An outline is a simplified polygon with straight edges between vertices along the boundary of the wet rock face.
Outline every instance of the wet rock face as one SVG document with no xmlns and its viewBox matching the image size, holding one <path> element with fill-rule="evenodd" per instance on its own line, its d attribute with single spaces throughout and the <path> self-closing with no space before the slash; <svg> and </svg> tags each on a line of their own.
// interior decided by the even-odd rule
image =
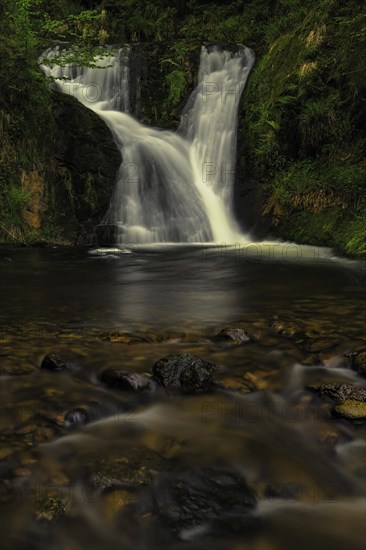
<svg viewBox="0 0 366 550">
<path fill-rule="evenodd" d="M 174 391 L 180 391 L 186 393 L 193 393 L 199 391 L 204 391 L 210 389 L 213 384 L 213 375 L 217 368 L 216 364 L 204 360 L 199 357 L 189 353 L 168 355 L 156 362 L 153 367 L 153 374 L 154 378 L 160 385 L 169 390 Z"/>
<path fill-rule="evenodd" d="M 132 392 L 137 392 L 149 390 L 152 390 L 154 386 L 154 382 L 147 377 L 139 374 L 126 372 L 118 368 L 111 367 L 107 369 L 102 373 L 100 378 L 103 383 L 110 387 Z"/>
<path fill-rule="evenodd" d="M 228 344 L 240 345 L 245 344 L 256 341 L 256 338 L 250 333 L 247 330 L 238 328 L 225 328 L 212 338 L 213 341 L 218 342 L 224 342 Z"/>
<path fill-rule="evenodd" d="M 158 516 L 183 538 L 188 530 L 201 527 L 203 531 L 207 528 L 215 531 L 228 529 L 237 531 L 244 530 L 253 524 L 253 518 L 250 514 L 254 511 L 256 504 L 256 498 L 254 492 L 249 488 L 241 474 L 228 468 L 203 467 L 177 474 L 170 474 L 162 477 L 156 481 L 153 488 L 156 507 Z"/>
<path fill-rule="evenodd" d="M 341 384 L 328 384 L 310 388 L 317 393 L 320 397 L 325 398 L 329 398 L 333 399 L 339 403 L 346 400 L 351 400 L 363 402 L 366 402 L 366 389 L 364 389 L 352 384 Z"/>
<path fill-rule="evenodd" d="M 122 160 L 121 155 L 113 139 L 112 133 L 104 121 L 95 113 L 83 105 L 75 98 L 53 90 L 51 94 L 52 105 L 57 135 L 57 143 L 54 153 L 55 162 L 50 166 L 47 184 L 47 197 L 43 197 L 47 206 L 42 221 L 60 230 L 65 238 L 74 240 L 78 234 L 79 244 L 89 244 L 94 231 L 94 227 L 100 223 L 108 207 L 118 170 Z"/>
<path fill-rule="evenodd" d="M 66 369 L 67 367 L 66 365 L 59 356 L 52 354 L 47 354 L 42 361 L 40 368 L 43 369 L 54 371 L 60 371 Z"/>
</svg>

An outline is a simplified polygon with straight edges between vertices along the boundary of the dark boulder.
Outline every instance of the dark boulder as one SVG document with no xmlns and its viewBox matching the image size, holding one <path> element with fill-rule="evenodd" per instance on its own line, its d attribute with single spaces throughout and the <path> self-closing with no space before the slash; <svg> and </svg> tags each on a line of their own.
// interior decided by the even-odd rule
<svg viewBox="0 0 366 550">
<path fill-rule="evenodd" d="M 52 354 L 47 354 L 42 361 L 42 362 L 40 366 L 41 369 L 45 369 L 53 371 L 60 371 L 66 369 L 67 367 L 66 365 L 59 356 Z"/>
<path fill-rule="evenodd" d="M 204 360 L 199 357 L 189 353 L 182 353 L 180 354 L 174 354 L 164 357 L 155 363 L 153 367 L 153 374 L 154 378 L 160 385 L 169 390 L 190 393 L 201 391 L 209 390 L 214 382 L 213 375 L 217 368 L 216 364 Z"/>
</svg>

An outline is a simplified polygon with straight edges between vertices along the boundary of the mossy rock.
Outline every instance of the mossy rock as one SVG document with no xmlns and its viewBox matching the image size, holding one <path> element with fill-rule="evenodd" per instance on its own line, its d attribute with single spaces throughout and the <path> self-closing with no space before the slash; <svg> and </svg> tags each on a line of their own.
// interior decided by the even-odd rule
<svg viewBox="0 0 366 550">
<path fill-rule="evenodd" d="M 334 415 L 339 416 L 345 419 L 355 421 L 366 421 L 366 403 L 354 400 L 349 399 L 342 402 L 334 407 L 332 411 Z"/>
<path fill-rule="evenodd" d="M 213 376 L 219 366 L 212 362 L 206 361 L 190 353 L 182 353 L 180 354 L 173 354 L 163 357 L 154 364 L 153 369 L 153 376 L 157 383 L 169 391 L 187 393 L 193 393 L 203 391 L 207 391 L 212 388 L 214 381 Z"/>
</svg>

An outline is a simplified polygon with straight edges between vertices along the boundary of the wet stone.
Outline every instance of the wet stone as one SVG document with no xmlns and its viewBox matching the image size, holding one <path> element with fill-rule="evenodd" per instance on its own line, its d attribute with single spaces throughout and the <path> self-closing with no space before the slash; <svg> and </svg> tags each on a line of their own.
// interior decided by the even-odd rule
<svg viewBox="0 0 366 550">
<path fill-rule="evenodd" d="M 103 415 L 103 410 L 101 404 L 97 401 L 92 401 L 90 402 L 83 402 L 75 403 L 73 407 L 64 411 L 56 416 L 55 421 L 58 426 L 72 429 L 90 422 L 100 419 Z"/>
<path fill-rule="evenodd" d="M 162 386 L 168 390 L 175 391 L 180 391 L 184 393 L 193 393 L 199 391 L 206 391 L 212 388 L 214 382 L 213 377 L 214 372 L 217 370 L 218 366 L 212 362 L 206 361 L 197 356 L 187 353 L 169 355 L 156 362 L 153 367 L 153 375 L 155 380 Z"/>
<path fill-rule="evenodd" d="M 66 369 L 67 367 L 66 365 L 59 356 L 52 354 L 47 354 L 42 361 L 40 368 L 43 369 L 54 371 L 60 371 Z"/>
<path fill-rule="evenodd" d="M 245 329 L 237 328 L 225 328 L 212 338 L 213 341 L 218 342 L 223 342 L 227 344 L 240 345 L 247 344 L 253 342 L 257 340 L 254 335 L 249 332 Z"/>
<path fill-rule="evenodd" d="M 119 368 L 112 367 L 105 370 L 101 375 L 100 380 L 110 388 L 115 388 L 127 391 L 134 392 L 148 391 L 154 389 L 154 381 L 148 377 L 140 374 L 127 372 Z"/>
<path fill-rule="evenodd" d="M 366 421 L 366 403 L 350 399 L 347 399 L 333 408 L 332 413 L 337 416 L 341 417 L 348 420 L 357 421 Z"/>
<path fill-rule="evenodd" d="M 338 402 L 341 402 L 347 400 L 353 400 L 362 402 L 366 402 L 366 389 L 361 388 L 353 384 L 343 384 L 338 383 L 334 384 L 329 384 L 318 386 L 309 386 L 308 389 L 317 393 L 320 397 L 325 398 L 329 398 L 333 399 Z"/>
<path fill-rule="evenodd" d="M 157 479 L 153 486 L 154 499 L 157 515 L 184 539 L 190 529 L 205 528 L 216 531 L 226 530 L 235 531 L 244 531 L 253 525 L 253 518 L 251 514 L 256 506 L 256 498 L 254 493 L 240 473 L 228 468 L 202 467 L 176 474 L 168 474 Z"/>
</svg>

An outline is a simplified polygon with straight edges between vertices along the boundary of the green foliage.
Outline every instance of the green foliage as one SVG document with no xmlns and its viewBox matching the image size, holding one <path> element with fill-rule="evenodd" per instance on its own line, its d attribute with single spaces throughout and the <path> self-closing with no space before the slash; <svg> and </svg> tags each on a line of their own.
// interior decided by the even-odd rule
<svg viewBox="0 0 366 550">
<path fill-rule="evenodd" d="M 187 83 L 185 73 L 182 69 L 175 69 L 167 75 L 166 79 L 169 89 L 168 97 L 166 101 L 169 106 L 173 106 L 177 105 L 186 91 L 187 87 Z"/>
<path fill-rule="evenodd" d="M 365 9 L 358 2 L 352 1 L 345 3 L 332 0 L 301 2 L 297 0 L 277 0 L 272 20 L 265 26 L 262 42 L 262 53 L 258 57 L 243 98 L 243 109 L 240 122 L 245 138 L 241 151 L 246 156 L 249 176 L 261 181 L 263 212 L 270 215 L 276 232 L 284 238 L 304 242 L 334 246 L 349 254 L 361 253 L 364 249 L 365 229 L 361 230 L 361 220 L 365 220 L 366 169 L 364 160 L 366 111 L 366 88 L 363 76 L 366 27 Z M 358 236 L 352 237 L 347 228 L 352 228 Z"/>
<path fill-rule="evenodd" d="M 32 193 L 25 190 L 15 185 L 3 180 L 0 180 L 0 233 L 5 241 L 12 241 L 20 239 L 26 227 L 23 217 L 23 209 L 30 197 Z"/>
<path fill-rule="evenodd" d="M 76 15 L 72 14 L 68 15 L 66 19 L 58 20 L 54 19 L 46 12 L 41 23 L 41 27 L 42 37 L 47 38 L 53 38 L 62 39 L 85 45 L 102 45 L 108 40 L 109 36 L 108 32 L 105 28 L 107 13 L 104 9 L 95 10 L 86 10 L 82 11 Z"/>
</svg>

